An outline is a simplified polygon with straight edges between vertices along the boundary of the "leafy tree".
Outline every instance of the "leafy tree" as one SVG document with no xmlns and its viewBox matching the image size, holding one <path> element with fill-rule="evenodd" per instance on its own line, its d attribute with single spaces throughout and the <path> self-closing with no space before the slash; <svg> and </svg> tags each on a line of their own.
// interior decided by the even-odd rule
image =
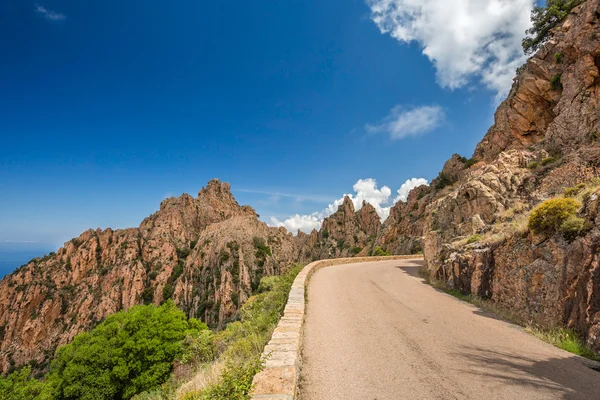
<svg viewBox="0 0 600 400">
<path fill-rule="evenodd" d="M 50 397 L 42 397 L 44 388 L 44 384 L 31 377 L 31 366 L 26 366 L 12 373 L 5 378 L 0 375 L 0 400 L 28 400 L 37 398 L 40 399 L 45 399 Z"/>
<path fill-rule="evenodd" d="M 122 311 L 112 315 L 90 332 L 77 335 L 71 343 L 59 348 L 51 365 L 46 381 L 52 392 L 52 397 L 60 400 L 65 399 L 99 400 L 104 399 L 128 399 L 136 394 L 155 387 L 166 381 L 170 374 L 174 360 L 184 353 L 183 341 L 187 336 L 196 334 L 207 327 L 195 319 L 187 319 L 184 313 L 176 308 L 173 302 L 169 301 L 159 307 L 151 305 L 143 306 L 135 306 L 126 311 Z"/>
<path fill-rule="evenodd" d="M 534 7 L 531 14 L 531 18 L 533 26 L 526 31 L 527 36 L 523 39 L 522 44 L 524 50 L 526 54 L 530 54 L 538 50 L 541 45 L 546 41 L 551 30 L 564 20 L 568 16 L 572 9 L 583 2 L 583 0 L 547 0 L 546 7 Z"/>
</svg>

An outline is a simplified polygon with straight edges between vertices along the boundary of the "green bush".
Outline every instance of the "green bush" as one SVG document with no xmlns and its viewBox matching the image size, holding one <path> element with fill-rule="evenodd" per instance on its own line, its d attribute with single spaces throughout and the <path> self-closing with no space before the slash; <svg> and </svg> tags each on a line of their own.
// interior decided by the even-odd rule
<svg viewBox="0 0 600 400">
<path fill-rule="evenodd" d="M 571 241 L 575 239 L 579 234 L 585 230 L 585 219 L 579 217 L 574 215 L 571 215 L 560 225 L 559 230 L 567 240 Z"/>
<path fill-rule="evenodd" d="M 545 7 L 534 7 L 531 14 L 532 27 L 525 32 L 527 36 L 523 39 L 522 44 L 525 53 L 528 54 L 535 52 L 547 39 L 551 30 L 564 20 L 569 14 L 572 9 L 583 2 L 583 0 L 547 0 Z"/>
<path fill-rule="evenodd" d="M 556 198 L 544 202 L 537 207 L 531 212 L 528 225 L 531 230 L 536 233 L 544 233 L 549 234 L 554 233 L 560 230 L 563 223 L 572 217 L 576 217 L 580 204 L 573 199 L 569 198 Z"/>
<path fill-rule="evenodd" d="M 272 256 L 272 252 L 269 246 L 267 246 L 264 239 L 260 237 L 254 237 L 253 240 L 253 244 L 257 251 L 256 252 L 255 256 L 260 259 L 264 259 L 268 256 Z"/>
<path fill-rule="evenodd" d="M 464 163 L 465 167 L 465 169 L 467 169 L 469 168 L 478 162 L 479 161 L 475 158 L 471 158 L 467 159 L 466 157 L 461 157 L 461 161 Z"/>
<path fill-rule="evenodd" d="M 200 393 L 189 394 L 182 399 L 186 400 L 247 400 L 248 394 L 252 388 L 252 382 L 254 375 L 262 369 L 262 362 L 259 358 L 254 358 L 241 363 L 227 362 L 223 371 L 220 375 L 220 383 L 210 386 Z"/>
<path fill-rule="evenodd" d="M 58 349 L 46 378 L 46 382 L 54 399 L 81 399 L 85 400 L 110 399 L 128 399 L 136 394 L 156 387 L 167 380 L 172 369 L 173 361 L 184 352 L 183 342 L 186 337 L 206 328 L 198 320 L 190 319 L 170 301 L 160 306 L 135 306 L 126 311 L 122 311 L 112 315 L 90 332 L 78 334 L 71 343 Z"/>
<path fill-rule="evenodd" d="M 540 166 L 539 162 L 535 161 L 532 162 L 527 165 L 527 168 L 531 169 L 535 169 Z"/>
<path fill-rule="evenodd" d="M 559 160 L 555 157 L 552 156 L 548 157 L 547 157 L 542 160 L 541 163 L 542 166 L 546 166 L 554 163 L 558 161 Z"/>
<path fill-rule="evenodd" d="M 577 185 L 572 187 L 567 188 L 564 193 L 565 197 L 574 197 L 578 195 L 584 188 L 585 190 L 586 185 L 585 183 L 581 183 Z"/>
<path fill-rule="evenodd" d="M 0 400 L 19 400 L 42 399 L 50 399 L 50 395 L 44 392 L 45 384 L 35 379 L 31 378 L 31 366 L 26 366 L 10 374 L 4 378 L 0 375 Z"/>
<path fill-rule="evenodd" d="M 554 56 L 555 60 L 557 64 L 561 63 L 564 56 L 565 55 L 561 52 L 556 52 Z"/>
<path fill-rule="evenodd" d="M 373 252 L 373 256 L 391 256 L 391 255 L 388 251 L 384 250 L 379 246 L 376 246 L 375 250 Z"/>
<path fill-rule="evenodd" d="M 327 229 L 323 229 L 321 233 L 321 236 L 324 238 L 322 239 L 327 239 L 329 237 L 329 233 Z"/>
<path fill-rule="evenodd" d="M 438 175 L 437 181 L 435 187 L 437 190 L 441 190 L 446 187 L 453 184 L 453 181 L 443 172 Z"/>
<path fill-rule="evenodd" d="M 482 236 L 478 234 L 473 234 L 475 235 L 471 235 L 467 240 L 467 244 L 470 244 L 475 243 L 481 240 L 482 238 Z"/>
<path fill-rule="evenodd" d="M 216 354 L 216 349 L 214 341 L 214 335 L 205 324 L 201 323 L 202 329 L 191 333 L 187 335 L 183 343 L 184 347 L 184 352 L 180 355 L 179 360 L 182 364 L 189 364 L 196 365 L 202 363 L 209 362 L 213 360 Z"/>
<path fill-rule="evenodd" d="M 560 73 L 553 76 L 550 81 L 551 86 L 553 90 L 558 90 L 562 89 L 562 81 L 561 83 L 562 73 L 561 75 Z"/>
<path fill-rule="evenodd" d="M 357 246 L 350 248 L 350 253 L 353 255 L 359 254 L 362 250 L 362 248 Z"/>
</svg>

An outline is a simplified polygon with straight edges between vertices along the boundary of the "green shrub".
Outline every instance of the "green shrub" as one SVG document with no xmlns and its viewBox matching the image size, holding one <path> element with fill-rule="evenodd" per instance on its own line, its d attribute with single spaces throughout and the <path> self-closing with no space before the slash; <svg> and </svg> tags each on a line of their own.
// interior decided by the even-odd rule
<svg viewBox="0 0 600 400">
<path fill-rule="evenodd" d="M 562 73 L 561 75 L 560 73 L 553 76 L 550 81 L 551 86 L 553 90 L 558 90 L 562 89 L 562 81 L 561 83 Z"/>
<path fill-rule="evenodd" d="M 354 255 L 359 254 L 362 250 L 362 248 L 357 246 L 350 248 L 350 253 Z"/>
<path fill-rule="evenodd" d="M 532 162 L 527 165 L 527 168 L 531 169 L 535 169 L 539 167 L 539 162 L 535 161 Z"/>
<path fill-rule="evenodd" d="M 461 161 L 464 163 L 465 167 L 465 169 L 467 169 L 469 168 L 478 162 L 479 161 L 475 158 L 471 158 L 467 159 L 466 157 L 461 157 Z"/>
<path fill-rule="evenodd" d="M 184 348 L 183 341 L 186 336 L 196 333 L 204 327 L 196 319 L 190 319 L 170 301 L 159 307 L 149 306 L 135 306 L 126 311 L 122 311 L 112 315 L 90 332 L 78 334 L 71 343 L 58 349 L 47 376 L 46 381 L 53 394 L 53 398 L 62 399 L 128 399 L 136 394 L 156 387 L 167 380 L 172 369 L 173 361 L 183 353 Z"/>
<path fill-rule="evenodd" d="M 475 243 L 481 240 L 482 238 L 482 236 L 478 234 L 475 234 L 471 236 L 467 239 L 467 244 L 470 244 Z"/>
<path fill-rule="evenodd" d="M 546 166 L 554 163 L 558 161 L 559 160 L 555 157 L 552 156 L 545 158 L 541 161 L 541 165 L 544 166 Z"/>
<path fill-rule="evenodd" d="M 183 400 L 218 400 L 222 399 L 233 400 L 246 400 L 252 387 L 252 382 L 254 375 L 262 369 L 262 363 L 260 358 L 253 358 L 241 363 L 237 363 L 230 361 L 227 362 L 224 369 L 221 374 L 219 383 L 210 386 L 200 393 L 191 394 L 184 397 Z"/>
<path fill-rule="evenodd" d="M 144 304 L 148 304 L 152 303 L 154 295 L 154 291 L 153 287 L 149 286 L 151 287 L 146 287 L 143 291 L 141 297 Z"/>
<path fill-rule="evenodd" d="M 183 249 L 177 248 L 176 251 L 178 258 L 178 259 L 182 260 L 187 258 L 189 255 L 191 250 L 189 248 L 185 248 Z"/>
<path fill-rule="evenodd" d="M 254 237 L 253 240 L 253 244 L 257 251 L 256 252 L 256 257 L 260 259 L 264 259 L 268 256 L 271 256 L 272 254 L 270 247 L 266 245 L 265 241 L 263 238 L 259 237 Z"/>
<path fill-rule="evenodd" d="M 5 377 L 0 376 L 0 399 L 5 400 L 19 400 L 42 399 L 51 399 L 49 393 L 44 393 L 45 384 L 35 379 L 31 378 L 31 366 L 26 366 L 12 373 Z"/>
<path fill-rule="evenodd" d="M 537 207 L 531 212 L 528 225 L 531 230 L 536 233 L 544 233 L 548 234 L 553 233 L 559 230 L 564 222 L 571 217 L 576 217 L 576 213 L 581 205 L 573 199 L 569 198 L 556 198 L 544 202 Z"/>
<path fill-rule="evenodd" d="M 555 60 L 555 61 L 557 64 L 561 63 L 564 56 L 565 55 L 561 52 L 556 52 L 554 56 Z"/>
<path fill-rule="evenodd" d="M 586 183 L 581 183 L 577 185 L 566 189 L 565 190 L 565 197 L 571 197 L 571 198 L 576 196 L 586 187 Z"/>
<path fill-rule="evenodd" d="M 435 187 L 437 190 L 441 190 L 446 187 L 453 184 L 453 181 L 443 172 L 438 175 L 437 181 Z"/>
<path fill-rule="evenodd" d="M 373 252 L 373 256 L 391 256 L 391 255 L 388 251 L 384 250 L 379 246 L 376 246 L 375 250 Z"/>
<path fill-rule="evenodd" d="M 583 0 L 547 0 L 545 7 L 534 7 L 531 14 L 532 27 L 525 32 L 527 36 L 523 39 L 522 44 L 525 53 L 528 54 L 535 52 L 547 39 L 551 30 L 563 21 L 574 7 L 582 3 Z"/>
<path fill-rule="evenodd" d="M 327 239 L 329 237 L 329 233 L 327 229 L 326 228 L 322 230 L 321 235 L 324 238 L 322 239 Z"/>
<path fill-rule="evenodd" d="M 575 239 L 579 234 L 585 230 L 585 219 L 579 217 L 574 215 L 571 215 L 560 225 L 559 230 L 567 240 L 571 241 Z"/>
<path fill-rule="evenodd" d="M 180 355 L 179 360 L 182 364 L 189 364 L 196 365 L 200 363 L 211 362 L 215 357 L 216 353 L 216 349 L 214 341 L 214 335 L 205 324 L 201 323 L 201 327 L 199 331 L 193 332 L 187 335 L 183 343 L 184 345 L 184 352 Z"/>
</svg>

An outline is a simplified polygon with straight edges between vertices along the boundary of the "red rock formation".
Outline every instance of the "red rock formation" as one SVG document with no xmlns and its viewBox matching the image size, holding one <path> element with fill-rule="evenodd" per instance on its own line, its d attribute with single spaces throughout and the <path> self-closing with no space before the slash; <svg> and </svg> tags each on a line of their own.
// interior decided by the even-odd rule
<svg viewBox="0 0 600 400">
<path fill-rule="evenodd" d="M 170 297 L 191 316 L 198 317 L 214 326 L 219 326 L 235 315 L 239 307 L 252 293 L 262 276 L 277 274 L 301 257 L 295 239 L 283 229 L 271 228 L 259 221 L 253 209 L 247 206 L 239 206 L 231 194 L 229 185 L 213 179 L 194 199 L 188 195 L 163 200 L 159 211 L 144 220 L 138 229 L 112 230 L 89 230 L 67 243 L 55 254 L 35 259 L 0 281 L 0 372 L 33 360 L 43 365 L 58 345 L 68 342 L 79 332 L 90 329 L 109 314 L 142 303 L 159 303 Z"/>
</svg>

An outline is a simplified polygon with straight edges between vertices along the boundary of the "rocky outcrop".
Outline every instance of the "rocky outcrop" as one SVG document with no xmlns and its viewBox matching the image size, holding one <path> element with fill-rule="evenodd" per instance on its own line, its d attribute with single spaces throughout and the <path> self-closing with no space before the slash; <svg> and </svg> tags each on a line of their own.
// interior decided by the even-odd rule
<svg viewBox="0 0 600 400">
<path fill-rule="evenodd" d="M 415 254 L 422 251 L 422 239 L 425 222 L 425 211 L 432 194 L 432 190 L 430 186 L 423 185 L 416 188 L 411 191 L 406 202 L 399 201 L 391 208 L 389 217 L 383 223 L 380 232 L 376 240 L 376 245 L 387 251 L 391 254 Z"/>
<path fill-rule="evenodd" d="M 433 185 L 422 219 L 423 244 L 427 273 L 450 287 L 487 298 L 509 308 L 527 320 L 546 326 L 566 326 L 577 330 L 595 350 L 600 350 L 600 270 L 598 266 L 598 248 L 600 229 L 596 211 L 599 193 L 593 193 L 585 199 L 580 216 L 586 219 L 585 232 L 574 240 L 567 241 L 561 234 L 540 238 L 528 230 L 527 221 L 530 210 L 544 200 L 563 195 L 566 188 L 582 183 L 594 188 L 594 179 L 599 177 L 600 151 L 598 122 L 600 83 L 600 0 L 588 0 L 574 10 L 561 26 L 555 29 L 550 40 L 521 68 L 508 97 L 499 107 L 495 115 L 495 122 L 475 151 L 474 158 L 480 162 L 460 168 L 458 156 L 453 157 Z M 401 227 L 401 234 L 412 233 L 408 227 Z"/>
<path fill-rule="evenodd" d="M 108 315 L 141 303 L 160 303 L 170 298 L 190 316 L 198 317 L 213 326 L 221 326 L 235 315 L 240 306 L 255 290 L 261 277 L 281 273 L 289 264 L 302 259 L 296 240 L 283 229 L 269 227 L 258 219 L 253 208 L 239 205 L 232 196 L 228 184 L 213 179 L 195 198 L 188 195 L 167 199 L 161 203 L 159 211 L 144 220 L 137 229 L 113 230 L 89 230 L 64 245 L 57 253 L 35 259 L 0 281 L 0 370 L 4 371 L 32 360 L 43 367 L 58 345 L 68 342 L 79 332 L 91 329 Z"/>
<path fill-rule="evenodd" d="M 374 207 L 363 200 L 361 209 L 356 212 L 352 201 L 347 195 L 336 212 L 324 219 L 320 231 L 313 231 L 304 241 L 303 249 L 305 254 L 310 255 L 311 259 L 316 260 L 320 259 L 370 255 L 381 225 L 381 220 Z"/>
</svg>

